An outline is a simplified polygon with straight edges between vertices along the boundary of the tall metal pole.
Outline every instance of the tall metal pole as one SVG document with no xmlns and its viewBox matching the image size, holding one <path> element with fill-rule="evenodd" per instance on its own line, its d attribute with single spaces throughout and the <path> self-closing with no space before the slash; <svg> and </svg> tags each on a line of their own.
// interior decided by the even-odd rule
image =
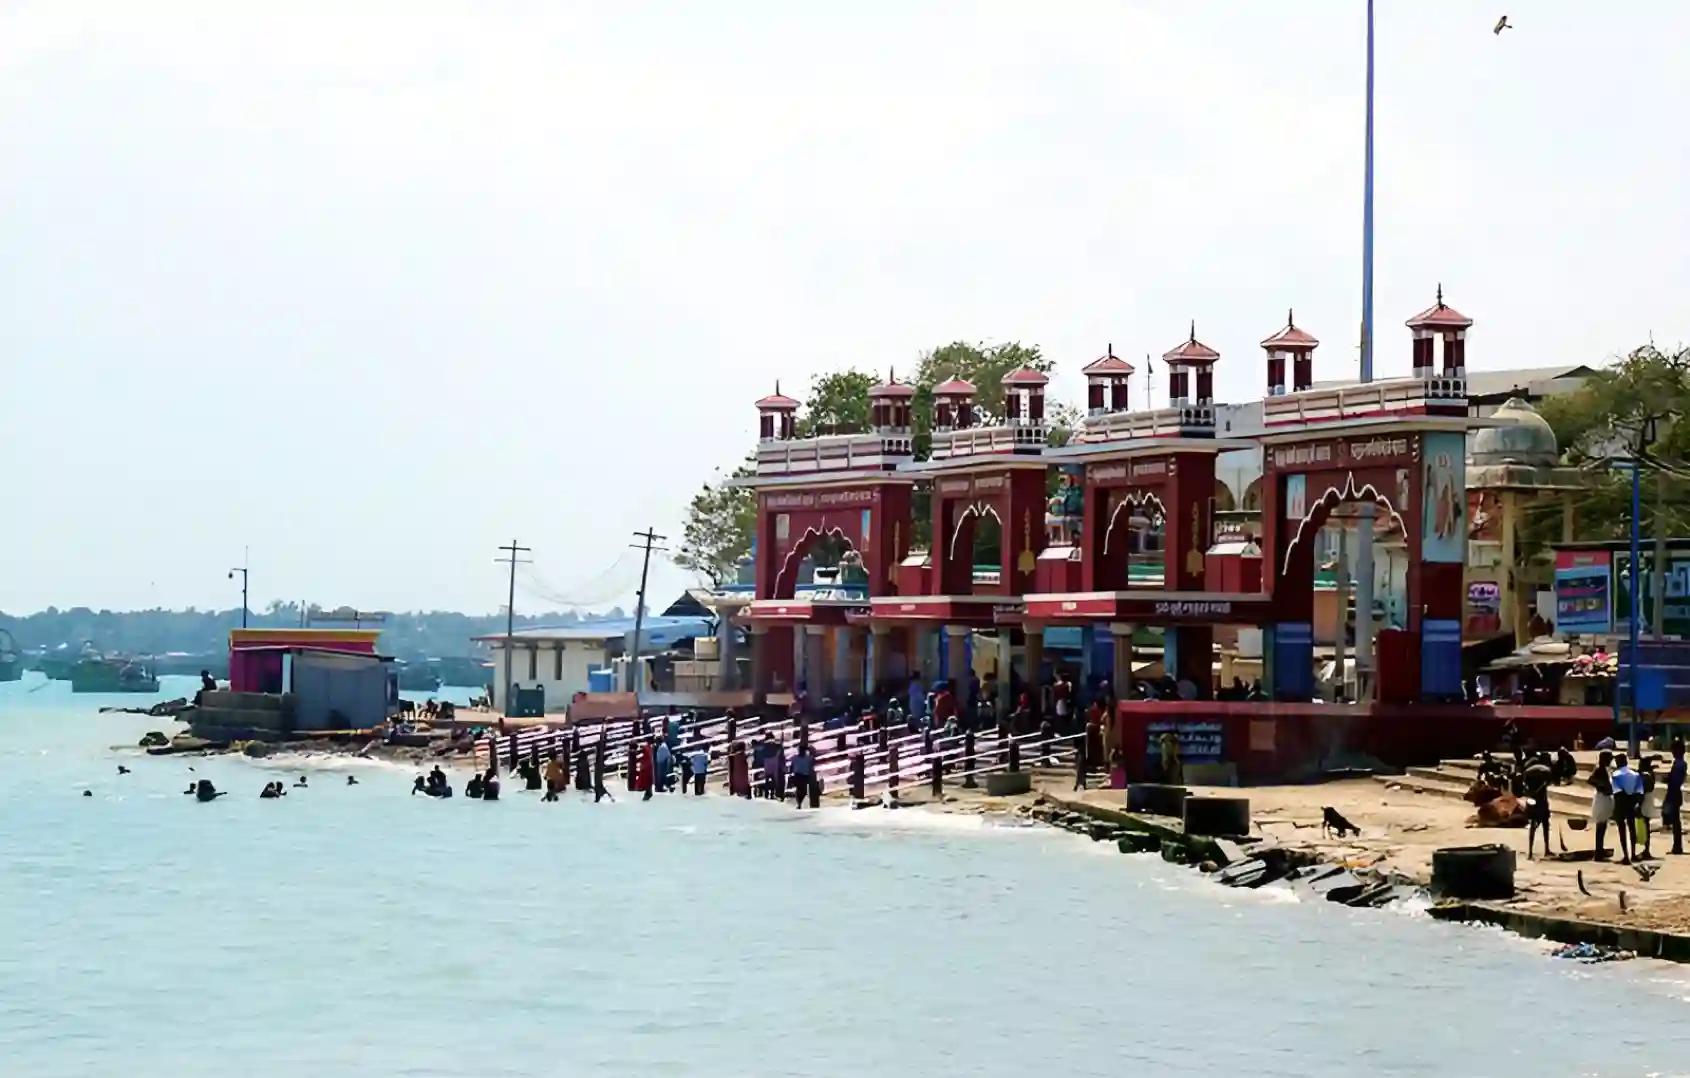
<svg viewBox="0 0 1690 1078">
<path fill-rule="evenodd" d="M 514 585 L 515 567 L 519 562 L 518 553 L 531 552 L 531 548 L 520 546 L 514 537 L 510 544 L 499 548 L 503 552 L 509 556 L 496 559 L 496 561 L 508 561 L 510 569 L 507 609 L 507 630 L 505 635 L 503 688 L 505 698 L 503 712 L 506 717 L 511 717 L 513 704 L 511 669 L 514 629 Z"/>
<path fill-rule="evenodd" d="M 1627 678 L 1630 695 L 1630 721 L 1628 733 L 1628 748 L 1634 759 L 1640 751 L 1638 725 L 1638 695 L 1639 637 L 1642 596 L 1640 588 L 1640 458 L 1632 459 L 1632 500 L 1630 530 L 1630 550 L 1629 657 Z M 1658 594 L 1655 598 L 1658 605 L 1663 599 Z"/>
<path fill-rule="evenodd" d="M 1359 380 L 1364 383 L 1373 381 L 1374 157 L 1374 2 L 1367 0 L 1365 117 L 1362 318 Z M 1358 674 L 1371 671 L 1374 665 L 1373 645 L 1374 553 L 1374 509 L 1370 503 L 1361 507 L 1357 523 L 1357 541 L 1355 563 L 1356 628 L 1355 659 Z"/>
<path fill-rule="evenodd" d="M 244 629 L 248 627 L 248 611 L 249 607 L 248 592 L 248 549 L 243 547 L 243 566 L 230 569 L 227 577 L 231 580 L 237 571 L 242 577 L 242 598 L 241 627 Z"/>
<path fill-rule="evenodd" d="M 650 557 L 656 542 L 668 537 L 656 534 L 649 525 L 646 531 L 633 533 L 635 537 L 643 540 L 644 552 L 639 590 L 636 599 L 635 623 L 632 647 L 628 667 L 635 708 L 635 718 L 639 718 L 642 681 L 639 670 L 645 604 Z M 643 544 L 633 544 L 637 548 Z"/>
</svg>

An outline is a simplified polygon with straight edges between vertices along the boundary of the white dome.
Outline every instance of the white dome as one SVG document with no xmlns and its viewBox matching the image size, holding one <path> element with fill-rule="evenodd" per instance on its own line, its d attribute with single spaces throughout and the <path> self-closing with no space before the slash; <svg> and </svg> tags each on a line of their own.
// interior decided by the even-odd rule
<svg viewBox="0 0 1690 1078">
<path fill-rule="evenodd" d="M 1559 448 L 1553 431 L 1545 419 L 1526 401 L 1520 398 L 1510 398 L 1489 418 L 1500 425 L 1480 429 L 1472 436 L 1470 457 L 1475 465 L 1516 464 L 1553 467 L 1559 460 Z"/>
</svg>

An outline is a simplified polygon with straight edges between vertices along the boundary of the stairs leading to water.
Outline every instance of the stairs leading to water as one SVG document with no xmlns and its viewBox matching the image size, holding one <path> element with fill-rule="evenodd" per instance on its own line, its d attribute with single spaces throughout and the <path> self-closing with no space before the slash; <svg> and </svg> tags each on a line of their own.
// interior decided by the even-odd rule
<svg viewBox="0 0 1690 1078">
<path fill-rule="evenodd" d="M 1476 779 L 1478 772 L 1478 759 L 1468 758 L 1441 761 L 1436 767 L 1408 767 L 1403 775 L 1375 775 L 1375 781 L 1387 785 L 1400 785 L 1403 789 L 1419 793 L 1461 800 Z M 1583 769 L 1580 777 L 1571 783 L 1550 787 L 1550 803 L 1553 814 L 1570 817 L 1583 817 L 1589 814 L 1594 792 L 1583 780 Z"/>
</svg>

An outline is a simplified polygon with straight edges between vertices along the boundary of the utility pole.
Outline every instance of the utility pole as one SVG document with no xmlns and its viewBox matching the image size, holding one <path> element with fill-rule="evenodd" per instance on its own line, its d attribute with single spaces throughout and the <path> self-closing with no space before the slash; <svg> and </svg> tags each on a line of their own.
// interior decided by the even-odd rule
<svg viewBox="0 0 1690 1078">
<path fill-rule="evenodd" d="M 644 547 L 640 585 L 636 600 L 635 628 L 629 666 L 629 675 L 635 704 L 636 720 L 639 716 L 641 683 L 639 667 L 647 583 L 650 559 L 655 543 L 668 537 L 656 534 L 649 525 L 646 531 L 632 533 L 644 542 L 630 545 L 636 548 Z"/>
<path fill-rule="evenodd" d="M 247 566 L 249 553 L 248 548 L 243 548 L 243 566 L 230 569 L 227 578 L 232 580 L 237 571 L 242 576 L 242 599 L 241 628 L 248 628 L 248 575 L 249 571 Z"/>
<path fill-rule="evenodd" d="M 510 568 L 507 610 L 507 630 L 505 636 L 503 689 L 505 698 L 503 712 L 509 718 L 512 714 L 513 700 L 511 670 L 514 628 L 514 585 L 516 565 L 530 560 L 517 558 L 519 553 L 531 553 L 531 548 L 519 545 L 514 537 L 511 543 L 499 548 L 507 556 L 496 558 L 496 562 L 507 562 Z"/>
<path fill-rule="evenodd" d="M 1366 52 L 1362 320 L 1359 380 L 1364 384 L 1373 381 L 1374 165 L 1374 2 L 1367 0 Z M 1358 675 L 1358 696 L 1370 696 L 1361 679 L 1369 676 L 1374 666 L 1373 642 L 1374 552 L 1374 508 L 1370 502 L 1359 507 L 1355 564 L 1356 637 L 1354 657 Z"/>
</svg>

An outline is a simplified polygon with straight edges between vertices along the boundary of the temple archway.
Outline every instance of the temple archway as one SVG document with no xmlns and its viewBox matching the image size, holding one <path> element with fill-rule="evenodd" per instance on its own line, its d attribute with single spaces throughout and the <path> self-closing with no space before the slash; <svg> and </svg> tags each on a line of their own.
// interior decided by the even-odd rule
<svg viewBox="0 0 1690 1078">
<path fill-rule="evenodd" d="M 846 551 L 858 549 L 850 538 L 839 526 L 823 530 L 812 527 L 807 529 L 788 550 L 776 576 L 773 594 L 770 598 L 778 600 L 791 600 L 795 594 L 799 569 L 805 557 L 817 548 L 829 551 L 833 562 Z"/>
</svg>

